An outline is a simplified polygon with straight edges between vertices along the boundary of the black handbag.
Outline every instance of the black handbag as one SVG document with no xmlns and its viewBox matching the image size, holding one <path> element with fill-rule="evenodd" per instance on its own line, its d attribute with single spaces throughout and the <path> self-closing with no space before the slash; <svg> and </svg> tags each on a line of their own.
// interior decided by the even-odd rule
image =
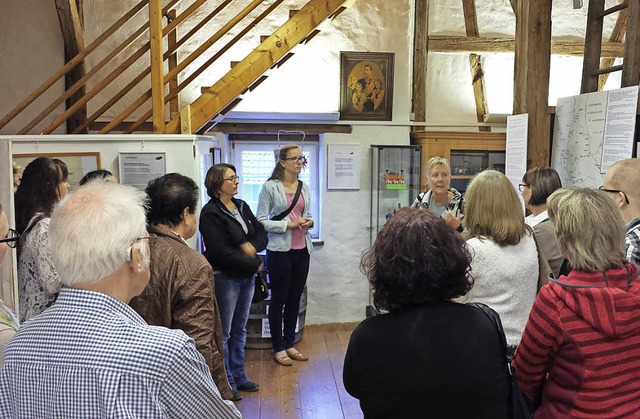
<svg viewBox="0 0 640 419">
<path fill-rule="evenodd" d="M 253 305 L 254 304 L 261 302 L 269 298 L 269 292 L 268 285 L 266 279 L 266 271 L 260 271 L 255 274 L 255 289 L 252 301 Z"/>
<path fill-rule="evenodd" d="M 482 303 L 469 303 L 468 305 L 474 306 L 483 312 L 494 326 L 499 336 L 503 349 L 506 363 L 506 367 L 510 383 L 509 406 L 509 414 L 512 419 L 531 419 L 533 416 L 532 405 L 528 398 L 523 394 L 518 385 L 515 376 L 515 371 L 512 366 L 513 356 L 509 350 L 504 332 L 499 315 L 492 309 L 488 306 Z"/>
</svg>

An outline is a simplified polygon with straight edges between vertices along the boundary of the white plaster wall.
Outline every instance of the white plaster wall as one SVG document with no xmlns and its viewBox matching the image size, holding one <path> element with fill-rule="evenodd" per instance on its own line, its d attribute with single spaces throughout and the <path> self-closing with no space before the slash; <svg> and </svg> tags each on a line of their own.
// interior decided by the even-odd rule
<svg viewBox="0 0 640 419">
<path fill-rule="evenodd" d="M 369 301 L 369 286 L 367 280 L 359 270 L 360 258 L 362 252 L 369 247 L 370 182 L 370 144 L 409 145 L 409 128 L 403 127 L 355 126 L 352 136 L 329 134 L 324 135 L 325 155 L 327 144 L 360 144 L 362 157 L 360 175 L 360 189 L 356 191 L 328 191 L 326 187 L 326 175 L 322 180 L 323 199 L 322 206 L 322 226 L 321 236 L 325 246 L 317 247 L 312 255 L 308 284 L 307 324 L 359 321 L 365 317 L 365 308 Z"/>
<path fill-rule="evenodd" d="M 0 72 L 0 119 L 45 81 L 58 69 L 64 65 L 63 42 L 57 18 L 54 2 L 49 0 L 0 0 Z M 19 116 L 0 130 L 0 134 L 16 133 L 26 125 L 64 91 L 64 78 L 46 92 L 28 108 L 28 114 Z M 65 110 L 63 103 L 37 127 L 43 128 Z"/>
</svg>

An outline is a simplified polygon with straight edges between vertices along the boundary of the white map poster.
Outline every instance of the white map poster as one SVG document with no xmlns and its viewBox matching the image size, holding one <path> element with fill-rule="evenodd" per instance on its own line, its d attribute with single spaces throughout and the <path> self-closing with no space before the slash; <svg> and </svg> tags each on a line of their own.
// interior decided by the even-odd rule
<svg viewBox="0 0 640 419">
<path fill-rule="evenodd" d="M 590 93 L 572 97 L 562 98 L 557 101 L 551 165 L 559 174 L 564 187 L 597 187 L 601 185 L 603 180 L 603 172 L 613 162 L 608 157 L 603 168 L 603 152 L 606 128 L 611 131 L 607 124 L 607 115 L 611 116 L 619 106 L 617 99 L 610 103 L 610 94 L 617 95 L 626 89 L 634 90 L 637 99 L 637 86 L 613 91 Z M 622 129 L 620 118 L 614 118 L 610 120 L 610 124 L 616 124 L 615 132 L 625 131 L 626 142 L 632 144 L 635 122 L 636 99 L 631 106 L 629 99 L 629 106 L 633 107 L 633 118 L 626 118 L 624 123 L 628 126 Z M 616 161 L 622 159 L 631 157 L 631 147 L 623 153 L 616 152 Z M 625 116 L 631 111 L 627 110 Z"/>
</svg>

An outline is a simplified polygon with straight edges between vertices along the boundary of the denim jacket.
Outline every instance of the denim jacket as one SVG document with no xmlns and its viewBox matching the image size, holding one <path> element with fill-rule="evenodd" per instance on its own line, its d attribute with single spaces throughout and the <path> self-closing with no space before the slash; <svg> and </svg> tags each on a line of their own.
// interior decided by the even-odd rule
<svg viewBox="0 0 640 419">
<path fill-rule="evenodd" d="M 291 220 L 288 214 L 283 220 L 277 221 L 270 219 L 286 210 L 289 206 L 287 203 L 285 192 L 281 181 L 277 180 L 269 180 L 264 184 L 260 194 L 256 217 L 265 227 L 268 233 L 268 242 L 267 249 L 271 251 L 285 252 L 291 250 L 291 230 L 287 230 L 287 223 Z M 304 199 L 304 212 L 303 217 L 311 219 L 310 190 L 307 184 L 303 183 L 301 195 L 299 199 Z M 313 250 L 311 236 L 308 230 L 305 234 L 306 248 L 310 254 Z"/>
</svg>

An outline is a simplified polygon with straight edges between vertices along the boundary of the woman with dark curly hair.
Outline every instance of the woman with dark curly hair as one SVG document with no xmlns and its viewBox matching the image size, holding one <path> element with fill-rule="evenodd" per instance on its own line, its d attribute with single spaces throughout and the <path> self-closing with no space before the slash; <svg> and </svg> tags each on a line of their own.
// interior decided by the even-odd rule
<svg viewBox="0 0 640 419">
<path fill-rule="evenodd" d="M 352 334 L 345 358 L 343 377 L 346 390 L 359 401 L 365 418 L 507 418 L 509 384 L 505 366 L 504 351 L 494 325 L 479 308 L 450 301 L 467 293 L 474 283 L 469 274 L 471 258 L 464 241 L 443 219 L 422 208 L 404 208 L 388 220 L 372 247 L 362 256 L 361 269 L 366 274 L 373 289 L 374 306 L 390 312 L 363 321 Z"/>
</svg>

